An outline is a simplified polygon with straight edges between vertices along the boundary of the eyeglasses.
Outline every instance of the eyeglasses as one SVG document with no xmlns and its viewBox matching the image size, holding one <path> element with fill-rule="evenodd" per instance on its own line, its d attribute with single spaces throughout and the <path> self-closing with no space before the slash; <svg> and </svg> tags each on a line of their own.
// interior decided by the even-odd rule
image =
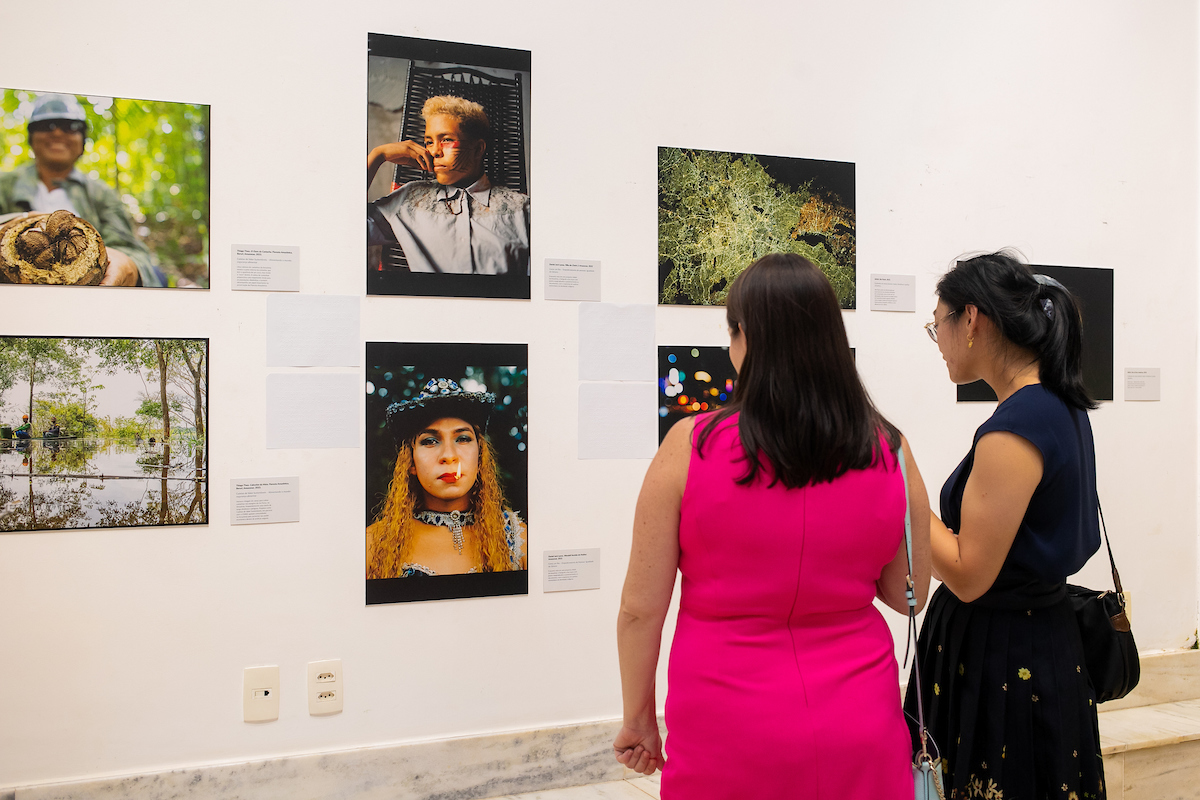
<svg viewBox="0 0 1200 800">
<path fill-rule="evenodd" d="M 945 322 L 960 312 L 957 311 L 950 311 L 940 322 L 935 319 L 935 320 L 924 325 L 925 330 L 933 342 L 937 344 L 938 338 L 937 330 L 939 325 Z"/>
<path fill-rule="evenodd" d="M 60 130 L 72 133 L 84 133 L 87 128 L 87 123 L 80 120 L 44 120 L 29 124 L 29 132 L 52 132 Z"/>
</svg>

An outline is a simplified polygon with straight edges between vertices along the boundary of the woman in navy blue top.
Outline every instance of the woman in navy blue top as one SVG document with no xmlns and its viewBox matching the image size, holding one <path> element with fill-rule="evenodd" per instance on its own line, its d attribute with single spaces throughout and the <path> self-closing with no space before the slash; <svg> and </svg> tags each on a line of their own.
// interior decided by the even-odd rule
<svg viewBox="0 0 1200 800">
<path fill-rule="evenodd" d="M 961 261 L 939 281 L 934 321 L 927 326 L 956 384 L 985 380 L 1000 400 L 994 413 L 976 432 L 971 449 L 943 486 L 940 497 L 941 518 L 931 516 L 931 540 L 935 575 L 944 582 L 932 597 L 918 644 L 926 722 L 943 758 L 947 798 L 1095 800 L 1106 797 L 1094 695 L 1088 680 L 1077 622 L 1066 595 L 1065 578 L 1079 570 L 1099 546 L 1094 446 L 1087 410 L 1096 406 L 1083 387 L 1081 367 L 1081 324 L 1078 303 L 1062 285 L 1002 252 Z M 906 711 L 916 718 L 915 672 L 906 695 Z"/>
</svg>

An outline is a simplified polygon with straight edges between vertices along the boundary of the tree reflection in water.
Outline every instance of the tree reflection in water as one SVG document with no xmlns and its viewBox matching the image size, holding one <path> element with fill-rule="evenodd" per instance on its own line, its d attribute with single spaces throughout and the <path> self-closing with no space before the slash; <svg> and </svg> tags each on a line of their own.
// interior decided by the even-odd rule
<svg viewBox="0 0 1200 800">
<path fill-rule="evenodd" d="M 203 443 L 184 441 L 151 445 L 124 440 L 81 440 L 0 442 L 0 531 L 69 529 L 74 528 L 188 524 L 207 523 L 207 467 Z"/>
</svg>

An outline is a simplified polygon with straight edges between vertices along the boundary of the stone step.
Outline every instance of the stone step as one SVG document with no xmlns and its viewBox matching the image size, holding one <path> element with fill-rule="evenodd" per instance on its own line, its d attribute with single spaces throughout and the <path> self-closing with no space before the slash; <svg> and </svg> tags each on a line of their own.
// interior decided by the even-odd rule
<svg viewBox="0 0 1200 800">
<path fill-rule="evenodd" d="M 1099 714 L 1101 742 L 1109 800 L 1171 800 L 1197 797 L 1200 793 L 1200 699 L 1195 699 L 1105 711 Z"/>
<path fill-rule="evenodd" d="M 1200 796 L 1200 649 L 1141 655 L 1142 674 L 1139 686 L 1125 698 L 1103 704 L 1098 713 L 1109 800 L 1173 800 Z"/>
</svg>

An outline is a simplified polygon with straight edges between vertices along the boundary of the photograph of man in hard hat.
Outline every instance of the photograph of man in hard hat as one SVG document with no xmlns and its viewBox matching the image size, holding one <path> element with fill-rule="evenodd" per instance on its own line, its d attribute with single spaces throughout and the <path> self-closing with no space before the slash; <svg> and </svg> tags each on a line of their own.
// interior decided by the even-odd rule
<svg viewBox="0 0 1200 800">
<path fill-rule="evenodd" d="M 163 287 L 208 287 L 208 209 L 207 106 L 4 90 L 0 128 L 0 223 L 22 214 L 67 210 L 91 224 L 102 238 L 109 261 L 100 285 Z"/>
<path fill-rule="evenodd" d="M 484 297 L 529 297 L 530 249 L 530 202 L 528 192 L 528 130 L 529 52 L 369 33 L 367 195 L 368 293 Z"/>
</svg>

